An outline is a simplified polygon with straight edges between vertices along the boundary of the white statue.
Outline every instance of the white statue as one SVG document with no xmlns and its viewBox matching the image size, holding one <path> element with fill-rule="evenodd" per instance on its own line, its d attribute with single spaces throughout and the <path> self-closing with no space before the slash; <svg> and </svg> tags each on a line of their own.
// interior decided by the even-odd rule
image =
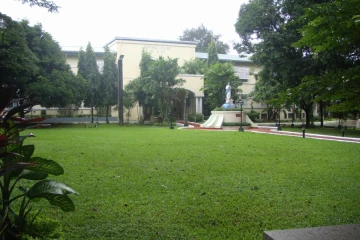
<svg viewBox="0 0 360 240">
<path fill-rule="evenodd" d="M 226 101 L 224 102 L 228 103 L 232 103 L 231 94 L 231 87 L 229 82 L 228 84 L 227 84 L 225 89 L 226 89 L 225 93 L 226 97 L 225 99 Z"/>
</svg>

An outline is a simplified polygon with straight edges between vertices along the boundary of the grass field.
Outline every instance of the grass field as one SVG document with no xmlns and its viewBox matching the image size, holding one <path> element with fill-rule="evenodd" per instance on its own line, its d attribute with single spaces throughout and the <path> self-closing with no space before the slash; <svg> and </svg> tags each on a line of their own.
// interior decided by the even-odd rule
<svg viewBox="0 0 360 240">
<path fill-rule="evenodd" d="M 35 155 L 55 160 L 65 168 L 65 175 L 52 178 L 66 183 L 81 194 L 77 196 L 72 196 L 76 206 L 76 212 L 64 213 L 57 209 L 49 206 L 42 211 L 41 216 L 58 219 L 62 222 L 65 239 L 262 239 L 262 233 L 266 230 L 298 228 L 341 224 L 360 223 L 360 144 L 326 141 L 244 132 L 233 132 L 167 129 L 169 128 L 139 126 L 125 127 L 102 125 L 98 128 L 85 128 L 76 125 L 69 128 L 63 127 L 30 130 L 38 137 L 25 140 L 27 144 L 36 144 Z"/>
</svg>

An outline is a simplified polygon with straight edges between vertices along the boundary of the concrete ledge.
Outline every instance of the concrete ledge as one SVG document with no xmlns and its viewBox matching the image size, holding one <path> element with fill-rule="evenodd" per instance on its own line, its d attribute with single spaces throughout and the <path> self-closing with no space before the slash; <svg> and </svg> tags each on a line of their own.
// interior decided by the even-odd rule
<svg viewBox="0 0 360 240">
<path fill-rule="evenodd" d="M 349 225 L 330 226 L 309 228 L 297 229 L 283 230 L 265 231 L 263 235 L 263 240 L 356 240 L 360 239 L 360 224 L 351 224 Z"/>
</svg>

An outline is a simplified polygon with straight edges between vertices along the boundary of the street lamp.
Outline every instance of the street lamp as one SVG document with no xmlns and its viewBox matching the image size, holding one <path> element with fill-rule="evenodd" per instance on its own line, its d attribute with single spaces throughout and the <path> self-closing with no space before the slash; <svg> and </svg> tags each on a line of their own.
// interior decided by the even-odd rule
<svg viewBox="0 0 360 240">
<path fill-rule="evenodd" d="M 188 97 L 189 97 L 187 93 L 184 95 L 184 127 L 187 127 L 188 126 L 187 117 L 187 101 Z"/>
<path fill-rule="evenodd" d="M 173 102 L 171 99 L 170 104 L 171 102 L 170 116 L 170 129 L 174 129 L 173 125 L 172 124 L 172 108 Z"/>
<path fill-rule="evenodd" d="M 241 98 L 241 95 L 239 101 L 238 99 L 238 103 L 240 106 L 240 113 L 241 111 L 240 120 L 240 126 L 238 130 L 239 132 L 243 132 L 244 130 L 242 127 L 242 114 L 243 108 L 242 110 L 243 102 Z"/>
<path fill-rule="evenodd" d="M 278 112 L 279 113 L 278 116 L 278 126 L 277 130 L 280 131 L 282 130 L 280 124 L 280 115 L 281 111 L 280 113 L 281 109 L 279 109 Z"/>
<path fill-rule="evenodd" d="M 294 127 L 294 123 L 295 113 L 295 104 L 293 104 L 292 111 L 292 122 L 291 127 Z"/>
<path fill-rule="evenodd" d="M 119 59 L 118 60 L 118 99 L 118 115 L 119 125 L 122 126 L 124 125 L 123 112 L 123 61 L 124 55 L 120 55 Z"/>
</svg>

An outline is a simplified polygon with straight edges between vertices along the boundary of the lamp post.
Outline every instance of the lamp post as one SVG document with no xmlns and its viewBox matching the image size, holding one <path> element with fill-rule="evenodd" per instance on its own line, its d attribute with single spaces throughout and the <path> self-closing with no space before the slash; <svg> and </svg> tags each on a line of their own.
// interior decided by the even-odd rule
<svg viewBox="0 0 360 240">
<path fill-rule="evenodd" d="M 238 103 L 240 106 L 240 126 L 238 130 L 239 132 L 243 132 L 244 130 L 242 126 L 242 116 L 243 108 L 242 110 L 243 102 L 241 98 L 239 100 L 238 99 Z M 241 95 L 239 96 L 241 97 Z"/>
<path fill-rule="evenodd" d="M 171 99 L 170 104 L 171 102 L 170 116 L 170 129 L 174 129 L 173 125 L 172 124 L 172 108 L 173 102 Z"/>
<path fill-rule="evenodd" d="M 188 94 L 185 94 L 184 99 L 184 127 L 187 127 L 188 126 L 187 117 L 187 104 Z"/>
<path fill-rule="evenodd" d="M 281 109 L 279 109 L 278 112 L 279 113 L 278 116 L 278 126 L 277 130 L 280 131 L 282 130 L 280 124 L 280 113 Z"/>
<path fill-rule="evenodd" d="M 295 113 L 295 105 L 293 105 L 292 112 L 292 122 L 291 127 L 294 127 L 294 123 Z"/>
<path fill-rule="evenodd" d="M 304 139 L 305 137 L 305 126 L 306 125 L 302 124 L 302 135 Z"/>
<path fill-rule="evenodd" d="M 118 60 L 118 81 L 118 115 L 119 125 L 122 126 L 124 125 L 123 110 L 123 61 L 124 55 L 120 55 L 120 56 Z"/>
</svg>

